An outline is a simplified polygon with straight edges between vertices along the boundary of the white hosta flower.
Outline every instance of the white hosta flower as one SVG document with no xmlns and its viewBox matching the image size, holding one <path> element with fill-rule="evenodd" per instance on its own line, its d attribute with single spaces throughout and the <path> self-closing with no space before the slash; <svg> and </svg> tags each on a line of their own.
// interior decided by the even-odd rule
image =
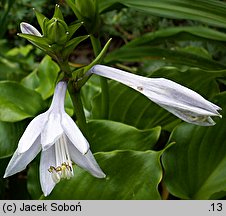
<svg viewBox="0 0 226 216">
<path fill-rule="evenodd" d="M 149 78 L 140 76 L 126 72 L 121 70 L 106 66 L 100 65 L 95 65 L 89 70 L 88 74 L 92 73 L 115 80 L 124 84 L 138 91 L 146 96 L 151 100 L 183 120 L 187 122 L 199 125 L 206 126 L 214 125 L 216 123 L 212 120 L 211 116 L 217 116 L 221 117 L 218 112 L 221 108 L 205 99 L 197 93 L 181 85 L 169 80 L 162 78 Z"/>
<path fill-rule="evenodd" d="M 70 179 L 73 175 L 72 161 L 93 175 L 98 178 L 104 178 L 105 174 L 103 173 L 89 149 L 89 144 L 79 129 L 69 115 L 64 111 L 64 103 L 67 86 L 66 82 L 61 81 L 57 85 L 54 94 L 51 106 L 45 113 L 39 115 L 30 122 L 19 142 L 18 147 L 10 161 L 6 169 L 4 177 L 10 176 L 25 169 L 28 164 L 32 161 L 41 150 L 40 169 L 40 181 L 43 193 L 46 197 L 51 192 L 55 185 L 62 178 Z"/>
</svg>

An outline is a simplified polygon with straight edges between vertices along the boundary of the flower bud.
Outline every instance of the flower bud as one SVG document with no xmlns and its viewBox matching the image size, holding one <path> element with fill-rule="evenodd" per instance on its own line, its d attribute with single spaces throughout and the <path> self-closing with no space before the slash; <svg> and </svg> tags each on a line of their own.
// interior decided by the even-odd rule
<svg viewBox="0 0 226 216">
<path fill-rule="evenodd" d="M 67 24 L 62 20 L 61 19 L 53 18 L 51 20 L 50 19 L 46 25 L 45 34 L 44 36 L 50 40 L 52 42 L 50 43 L 61 45 L 65 44 L 67 42 L 69 33 Z"/>
<path fill-rule="evenodd" d="M 89 34 L 93 34 L 97 33 L 99 28 L 100 22 L 100 20 L 98 8 L 98 1 L 96 0 L 78 0 L 74 1 L 74 2 L 70 0 L 66 0 L 67 4 L 71 7 L 74 12 L 76 16 L 80 21 L 84 22 L 84 25 Z M 87 6 L 88 4 L 88 8 Z"/>
</svg>

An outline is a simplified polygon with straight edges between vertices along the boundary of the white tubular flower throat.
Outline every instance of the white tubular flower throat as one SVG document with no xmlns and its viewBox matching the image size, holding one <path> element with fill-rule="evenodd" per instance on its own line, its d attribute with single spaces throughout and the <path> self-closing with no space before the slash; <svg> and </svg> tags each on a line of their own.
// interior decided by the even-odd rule
<svg viewBox="0 0 226 216">
<path fill-rule="evenodd" d="M 72 162 L 70 158 L 70 155 L 68 149 L 66 138 L 64 134 L 56 141 L 54 148 L 55 147 L 56 166 L 52 165 L 49 167 L 48 171 L 51 173 L 53 181 L 56 183 L 57 183 L 61 180 L 59 179 L 69 179 L 74 175 L 72 166 Z"/>
<path fill-rule="evenodd" d="M 138 91 L 160 106 L 167 110 L 178 117 L 187 122 L 203 126 L 210 126 L 215 124 L 211 117 L 212 116 L 221 116 L 218 112 L 221 108 L 205 99 L 197 93 L 179 84 L 169 80 L 162 78 L 150 78 L 144 77 L 126 72 L 121 70 L 106 66 L 100 65 L 95 65 L 88 71 L 87 75 L 95 74 L 118 81 Z"/>
<path fill-rule="evenodd" d="M 56 184 L 62 179 L 70 179 L 74 175 L 73 172 L 72 163 L 68 149 L 68 145 L 62 124 L 61 124 L 64 111 L 64 104 L 67 87 L 67 82 L 59 82 L 56 87 L 53 99 L 51 105 L 49 109 L 49 113 L 48 120 L 53 124 L 46 124 L 43 134 L 41 134 L 41 139 L 42 149 L 45 151 L 52 147 L 54 148 L 55 156 L 55 163 L 49 166 L 48 170 L 51 174 L 53 180 Z M 56 134 L 58 134 L 53 137 L 48 135 L 52 132 L 48 130 L 55 130 Z"/>
</svg>

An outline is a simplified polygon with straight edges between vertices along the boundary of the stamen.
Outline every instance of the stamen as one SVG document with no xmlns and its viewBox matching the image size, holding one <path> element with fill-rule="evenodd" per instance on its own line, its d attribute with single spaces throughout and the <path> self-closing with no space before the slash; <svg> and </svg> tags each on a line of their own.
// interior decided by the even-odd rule
<svg viewBox="0 0 226 216">
<path fill-rule="evenodd" d="M 55 146 L 55 151 L 56 163 L 56 167 L 52 166 L 47 170 L 51 173 L 53 181 L 56 183 L 57 183 L 61 180 L 59 179 L 70 179 L 73 175 L 72 162 L 70 159 L 70 157 L 67 145 L 67 141 L 65 136 L 64 134 L 56 141 Z"/>
<path fill-rule="evenodd" d="M 59 173 L 57 172 L 55 171 L 57 170 L 53 170 L 52 174 L 51 172 L 52 176 L 51 174 L 53 180 L 55 183 L 59 183 L 61 178 Z"/>
</svg>

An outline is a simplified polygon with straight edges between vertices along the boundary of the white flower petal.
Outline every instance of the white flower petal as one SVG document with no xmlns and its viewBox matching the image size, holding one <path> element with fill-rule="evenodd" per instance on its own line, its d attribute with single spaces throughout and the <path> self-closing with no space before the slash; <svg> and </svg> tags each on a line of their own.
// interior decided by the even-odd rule
<svg viewBox="0 0 226 216">
<path fill-rule="evenodd" d="M 212 119 L 212 118 L 208 116 L 198 115 L 198 114 L 194 112 L 190 112 L 185 110 L 180 109 L 169 106 L 162 105 L 160 106 L 172 113 L 176 116 L 187 122 L 198 125 L 203 126 L 211 126 L 215 125 L 215 123 Z"/>
<path fill-rule="evenodd" d="M 55 89 L 51 105 L 49 109 L 50 110 L 56 113 L 57 112 L 63 112 L 64 110 L 64 106 L 65 98 L 67 87 L 67 83 L 65 81 L 61 81 L 56 85 Z"/>
<path fill-rule="evenodd" d="M 161 104 L 169 106 L 178 107 L 182 109 L 187 110 L 186 109 L 193 112 L 196 112 L 201 115 L 208 115 L 215 116 L 220 114 L 216 111 L 221 109 L 221 108 L 203 98 L 202 96 L 195 92 L 179 84 L 169 80 L 162 78 L 146 78 L 145 82 L 142 83 L 142 85 L 143 91 L 140 92 L 144 94 L 145 95 L 150 99 L 158 104 L 162 105 Z"/>
<path fill-rule="evenodd" d="M 64 112 L 62 115 L 62 126 L 66 135 L 75 147 L 83 154 L 85 154 L 89 149 L 89 144 L 85 137 L 84 137 L 82 133 L 77 126 L 70 116 L 66 113 Z"/>
<path fill-rule="evenodd" d="M 62 115 L 65 111 L 64 110 L 64 104 L 65 96 L 67 88 L 67 83 L 64 81 L 60 81 L 56 86 L 53 97 L 51 105 L 48 111 L 49 115 L 47 123 L 41 135 L 41 142 L 43 149 L 44 150 L 45 150 L 55 143 L 58 138 L 63 134 L 63 129 L 61 125 Z"/>
<path fill-rule="evenodd" d="M 90 173 L 94 176 L 98 178 L 105 178 L 106 176 L 101 169 L 97 163 L 91 151 L 89 150 L 85 155 L 81 154 L 81 152 L 77 150 L 75 146 L 69 141 L 68 142 L 68 147 L 72 161 L 74 162 L 80 167 L 84 169 Z"/>
<path fill-rule="evenodd" d="M 40 32 L 33 26 L 28 23 L 24 22 L 23 21 L 20 25 L 21 32 L 24 34 L 28 34 L 37 36 L 41 37 L 42 36 Z"/>
<path fill-rule="evenodd" d="M 37 138 L 41 133 L 41 132 L 43 129 L 45 123 L 46 123 L 48 115 L 46 114 L 48 113 L 43 113 L 34 118 L 29 124 L 26 129 L 19 141 L 17 152 L 18 150 L 18 153 L 23 153 L 27 151 L 33 144 Z"/>
<path fill-rule="evenodd" d="M 23 153 L 19 153 L 18 148 L 14 153 L 6 169 L 4 177 L 5 178 L 21 171 L 25 169 L 28 164 L 33 160 L 40 151 L 41 149 L 40 138 L 38 137 L 31 147 L 25 152 Z"/>
<path fill-rule="evenodd" d="M 60 113 L 56 113 L 50 112 L 48 120 L 41 134 L 41 139 L 42 149 L 45 150 L 52 146 L 56 141 L 63 133 L 63 129 L 61 125 L 61 115 Z"/>
<path fill-rule="evenodd" d="M 129 73 L 124 71 L 101 65 L 96 65 L 88 72 L 88 76 L 91 73 L 110 78 L 129 86 L 134 89 L 138 91 L 146 96 L 151 100 L 174 114 L 178 117 L 190 123 L 201 125 L 213 125 L 214 123 L 210 116 L 217 116 L 221 117 L 218 112 L 221 108 L 205 99 L 197 93 L 181 85 L 169 80 L 162 78 L 148 78 Z"/>
<path fill-rule="evenodd" d="M 56 184 L 53 180 L 51 173 L 47 170 L 51 167 L 49 166 L 56 166 L 55 155 L 55 147 L 53 146 L 48 149 L 44 151 L 42 151 L 41 155 L 39 171 L 40 173 L 40 182 L 42 190 L 44 194 L 44 196 L 48 196 L 51 192 L 55 186 Z"/>
</svg>

